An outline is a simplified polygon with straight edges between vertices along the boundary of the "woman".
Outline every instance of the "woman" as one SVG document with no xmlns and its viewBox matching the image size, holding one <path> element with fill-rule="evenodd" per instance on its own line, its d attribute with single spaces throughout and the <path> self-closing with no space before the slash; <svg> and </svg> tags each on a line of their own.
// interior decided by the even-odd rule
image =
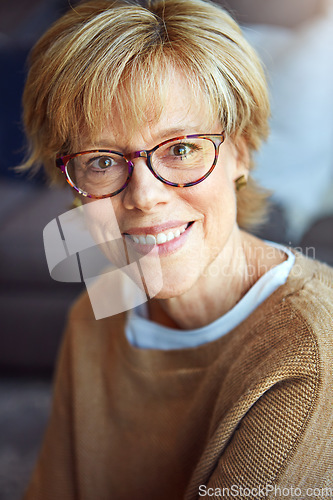
<svg viewBox="0 0 333 500">
<path fill-rule="evenodd" d="M 114 214 L 126 250 L 160 263 L 161 280 L 152 300 L 131 312 L 96 320 L 87 295 L 82 296 L 72 310 L 58 362 L 53 409 L 36 469 L 25 499 L 193 499 L 201 497 L 311 496 L 314 491 L 331 495 L 333 471 L 331 394 L 332 374 L 332 269 L 272 242 L 264 242 L 245 231 L 259 223 L 265 214 L 267 195 L 251 180 L 252 154 L 266 136 L 269 111 L 265 80 L 259 61 L 228 14 L 213 4 L 199 0 L 164 0 L 143 7 L 135 4 L 92 1 L 74 8 L 51 28 L 33 49 L 24 97 L 25 125 L 31 148 L 26 167 L 43 163 L 50 177 L 58 182 L 67 179 L 87 210 L 90 229 L 96 241 L 105 242 L 113 238 L 110 222 Z M 108 243 L 102 249 L 108 255 Z"/>
</svg>

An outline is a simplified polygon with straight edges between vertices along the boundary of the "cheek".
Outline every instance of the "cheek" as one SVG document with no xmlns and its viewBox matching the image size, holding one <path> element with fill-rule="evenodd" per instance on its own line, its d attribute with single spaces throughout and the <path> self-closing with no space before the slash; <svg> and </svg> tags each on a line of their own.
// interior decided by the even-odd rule
<svg viewBox="0 0 333 500">
<path fill-rule="evenodd" d="M 205 228 L 210 231 L 215 231 L 218 235 L 229 230 L 236 220 L 236 196 L 233 182 L 226 173 L 222 167 L 214 176 L 215 170 L 202 184 L 200 188 L 200 184 L 196 192 L 191 193 L 191 196 L 186 199 L 193 206 L 202 214 Z"/>
<path fill-rule="evenodd" d="M 201 250 L 206 257 L 202 259 L 203 265 L 207 264 L 207 259 L 211 262 L 219 255 L 224 248 L 235 226 L 236 222 L 237 209 L 235 192 L 233 184 L 224 173 L 220 175 L 210 181 L 206 180 L 207 184 L 204 191 L 196 198 L 196 207 L 203 215 L 201 233 L 202 236 L 200 246 Z M 200 231 L 198 235 L 200 242 Z"/>
<path fill-rule="evenodd" d="M 105 198 L 103 199 L 90 201 L 83 205 L 84 217 L 88 229 L 93 233 L 97 235 L 103 233 L 105 238 L 114 239 L 121 237 L 118 221 L 110 198 Z"/>
<path fill-rule="evenodd" d="M 110 261 L 116 264 L 120 267 L 124 266 L 126 262 L 124 254 L 124 250 L 123 239 L 120 230 L 118 221 L 109 197 L 105 199 L 90 201 L 82 206 L 85 227 L 89 232 L 95 242 Z"/>
</svg>

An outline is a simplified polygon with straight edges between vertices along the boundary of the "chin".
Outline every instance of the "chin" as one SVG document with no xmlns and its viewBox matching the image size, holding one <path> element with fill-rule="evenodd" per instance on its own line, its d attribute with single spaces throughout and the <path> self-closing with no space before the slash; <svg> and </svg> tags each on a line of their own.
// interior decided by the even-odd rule
<svg viewBox="0 0 333 500">
<path fill-rule="evenodd" d="M 179 296 L 183 294 L 185 292 L 178 292 L 174 290 L 164 289 L 164 288 L 152 298 L 156 299 L 165 300 L 174 298 Z"/>
<path fill-rule="evenodd" d="M 159 292 L 155 295 L 154 299 L 169 299 L 181 296 L 190 290 L 194 285 L 197 280 L 197 277 L 192 277 L 187 272 L 184 277 L 184 272 L 164 273 L 162 271 L 163 281 L 162 286 Z"/>
</svg>

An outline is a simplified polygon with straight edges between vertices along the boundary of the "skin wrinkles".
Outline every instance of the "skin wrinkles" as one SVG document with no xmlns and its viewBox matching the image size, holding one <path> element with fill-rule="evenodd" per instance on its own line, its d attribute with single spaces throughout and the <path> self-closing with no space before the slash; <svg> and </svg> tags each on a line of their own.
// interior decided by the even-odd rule
<svg viewBox="0 0 333 500">
<path fill-rule="evenodd" d="M 215 320 L 233 307 L 263 273 L 256 254 L 260 248 L 261 264 L 265 261 L 267 270 L 286 259 L 276 251 L 276 257 L 272 258 L 272 248 L 257 238 L 239 229 L 236 222 L 236 204 L 235 181 L 241 174 L 247 177 L 249 155 L 244 141 L 235 146 L 228 137 L 220 147 L 219 159 L 214 170 L 208 178 L 198 185 L 186 188 L 175 188 L 162 183 L 151 174 L 144 158 L 137 158 L 130 183 L 124 191 L 110 199 L 121 231 L 124 232 L 132 227 L 147 227 L 173 220 L 194 221 L 182 246 L 172 253 L 160 257 L 163 280 L 163 288 L 155 298 L 149 302 L 149 312 L 151 319 L 165 325 L 187 329 L 201 327 Z M 187 133 L 222 133 L 221 126 L 217 118 L 208 116 L 204 95 L 198 103 L 198 96 L 194 96 L 180 73 L 170 83 L 164 111 L 157 121 L 150 116 L 144 125 L 129 137 L 126 133 L 126 120 L 122 121 L 115 114 L 111 124 L 105 127 L 95 144 L 83 141 L 80 145 L 81 150 L 107 147 L 123 152 L 150 149 L 166 139 L 174 137 L 175 129 L 183 130 Z M 107 215 L 100 210 L 97 221 L 101 231 L 107 231 Z M 269 249 L 270 259 L 265 258 Z M 84 203 L 91 203 L 86 197 Z"/>
</svg>

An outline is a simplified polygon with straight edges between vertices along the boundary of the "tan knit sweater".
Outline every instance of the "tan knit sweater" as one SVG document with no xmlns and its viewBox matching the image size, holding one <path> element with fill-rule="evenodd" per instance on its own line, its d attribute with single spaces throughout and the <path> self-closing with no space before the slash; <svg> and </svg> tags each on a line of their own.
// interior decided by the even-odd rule
<svg viewBox="0 0 333 500">
<path fill-rule="evenodd" d="M 228 334 L 213 342 L 194 348 L 165 351 L 138 349 L 128 344 L 124 332 L 125 314 L 99 321 L 94 319 L 87 296 L 82 297 L 72 311 L 58 363 L 52 413 L 37 466 L 25 497 L 26 500 L 169 500 L 207 498 L 280 498 L 333 498 L 333 402 L 332 393 L 333 371 L 333 269 L 296 253 L 296 262 L 285 285 L 281 286 L 242 323 Z"/>
</svg>

